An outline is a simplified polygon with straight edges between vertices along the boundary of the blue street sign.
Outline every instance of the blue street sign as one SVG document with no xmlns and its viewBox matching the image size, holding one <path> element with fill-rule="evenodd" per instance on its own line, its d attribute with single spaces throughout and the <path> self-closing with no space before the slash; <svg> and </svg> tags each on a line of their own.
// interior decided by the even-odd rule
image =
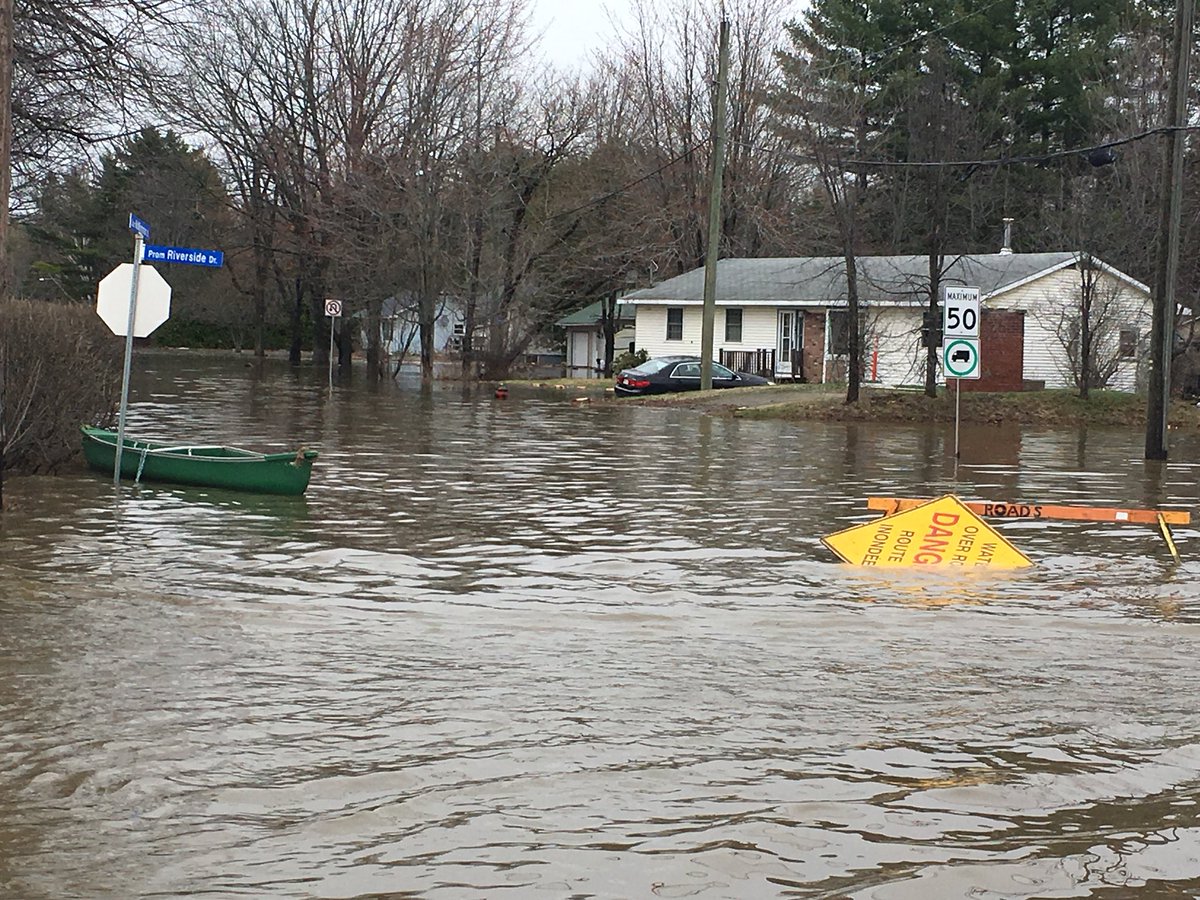
<svg viewBox="0 0 1200 900">
<path fill-rule="evenodd" d="M 185 264 L 212 267 L 221 267 L 223 263 L 223 252 L 215 250 L 161 246 L 146 244 L 144 250 L 144 262 L 151 262 Z"/>
<path fill-rule="evenodd" d="M 134 214 L 130 212 L 129 217 L 129 229 L 133 232 L 140 234 L 144 240 L 149 240 L 150 234 L 150 226 L 144 221 Z"/>
</svg>

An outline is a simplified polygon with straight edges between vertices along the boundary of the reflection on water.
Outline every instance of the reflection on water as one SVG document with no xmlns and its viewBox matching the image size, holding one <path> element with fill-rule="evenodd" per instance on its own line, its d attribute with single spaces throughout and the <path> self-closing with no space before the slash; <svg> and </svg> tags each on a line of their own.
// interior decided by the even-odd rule
<svg viewBox="0 0 1200 900">
<path fill-rule="evenodd" d="M 802 897 L 1186 897 L 1200 891 L 1200 717 L 1196 704 L 1200 619 L 1194 527 L 1177 529 L 1185 562 L 1177 567 L 1147 527 L 1015 520 L 997 526 L 1040 566 L 1012 573 L 862 572 L 835 564 L 818 537 L 867 518 L 866 495 L 931 496 L 953 490 L 969 498 L 1196 508 L 1196 436 L 1177 435 L 1168 465 L 1141 461 L 1141 434 L 1123 430 L 963 429 L 957 466 L 951 427 L 753 423 L 611 402 L 572 404 L 569 392 L 492 394 L 343 381 L 329 397 L 323 372 L 164 356 L 141 357 L 130 430 L 141 435 L 321 450 L 308 495 L 300 500 L 147 485 L 115 492 L 108 478 L 83 472 L 6 484 L 11 510 L 0 523 L 0 880 L 3 897 L 239 895 L 313 897 L 399 896 Z"/>
</svg>

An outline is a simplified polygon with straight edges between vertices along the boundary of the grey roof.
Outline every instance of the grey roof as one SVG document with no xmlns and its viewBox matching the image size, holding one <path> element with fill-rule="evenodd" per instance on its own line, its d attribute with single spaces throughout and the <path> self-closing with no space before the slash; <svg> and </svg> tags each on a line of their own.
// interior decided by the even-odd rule
<svg viewBox="0 0 1200 900">
<path fill-rule="evenodd" d="M 716 297 L 718 303 L 808 303 L 826 305 L 846 302 L 845 260 L 841 257 L 801 257 L 793 258 L 729 258 L 717 262 Z M 979 287 L 984 298 L 1026 280 L 1074 262 L 1076 254 L 1069 252 L 1049 252 L 947 256 L 951 263 L 944 277 L 945 283 Z M 903 256 L 861 256 L 857 257 L 859 296 L 863 302 L 923 302 L 922 292 L 929 289 L 928 257 L 923 255 Z M 700 268 L 622 297 L 625 302 L 703 302 L 704 268 Z"/>
</svg>

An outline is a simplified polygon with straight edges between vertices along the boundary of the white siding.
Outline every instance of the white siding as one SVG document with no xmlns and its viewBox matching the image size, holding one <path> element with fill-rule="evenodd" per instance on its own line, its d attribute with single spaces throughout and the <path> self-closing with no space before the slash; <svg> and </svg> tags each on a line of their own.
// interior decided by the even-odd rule
<svg viewBox="0 0 1200 900">
<path fill-rule="evenodd" d="M 1025 311 L 1023 373 L 1025 379 L 1044 380 L 1047 387 L 1070 387 L 1072 380 L 1067 353 L 1058 332 L 1079 302 L 1079 273 L 1072 267 L 1057 271 L 984 301 L 987 309 Z M 923 308 L 876 305 L 867 308 L 864 347 L 864 377 L 871 378 L 873 361 L 878 382 L 887 385 L 916 385 L 924 382 L 925 350 L 919 345 Z M 1107 273 L 1102 274 L 1098 291 L 1112 310 L 1109 323 L 1104 327 L 1103 352 L 1112 353 L 1122 327 L 1135 327 L 1139 333 L 1139 357 L 1122 362 L 1109 387 L 1134 391 L 1140 363 L 1144 363 L 1150 325 L 1150 298 L 1142 291 Z M 637 304 L 637 347 L 652 356 L 700 353 L 702 307 L 695 303 L 675 307 L 683 309 L 683 341 L 666 341 L 666 305 Z M 777 345 L 778 306 L 728 304 L 743 309 L 742 341 L 725 343 L 724 306 L 717 309 L 714 332 L 714 358 L 718 357 L 721 349 L 738 350 L 775 349 Z"/>
<path fill-rule="evenodd" d="M 699 306 L 672 307 L 640 304 L 636 308 L 636 333 L 637 349 L 646 351 L 650 357 L 673 355 L 700 355 L 703 309 Z M 719 358 L 720 349 L 737 350 L 775 349 L 776 343 L 776 311 L 774 307 L 733 307 L 743 309 L 742 341 L 738 342 L 725 342 L 725 308 L 716 309 L 714 329 L 714 359 Z M 683 339 L 679 341 L 667 339 L 667 308 L 683 308 Z"/>
<path fill-rule="evenodd" d="M 638 349 L 645 349 L 650 358 L 671 355 L 699 355 L 700 347 L 702 309 L 696 306 L 683 307 L 683 340 L 666 340 L 668 307 L 637 305 L 636 329 Z"/>
<path fill-rule="evenodd" d="M 1025 311 L 1023 367 L 1025 379 L 1044 380 L 1047 387 L 1073 387 L 1071 367 L 1064 341 L 1066 323 L 1077 314 L 1081 290 L 1079 273 L 1074 267 L 1061 270 L 986 301 L 987 308 Z M 1150 325 L 1150 303 L 1145 294 L 1105 272 L 1097 283 L 1095 304 L 1104 305 L 1107 322 L 1102 326 L 1098 352 L 1105 355 L 1115 353 L 1119 330 L 1124 327 L 1135 327 L 1139 334 L 1139 356 L 1143 356 Z M 1139 359 L 1123 361 L 1108 386 L 1114 389 L 1130 391 L 1135 389 Z"/>
<path fill-rule="evenodd" d="M 867 311 L 864 341 L 864 378 L 870 380 L 874 363 L 877 382 L 887 385 L 911 385 L 924 383 L 925 350 L 921 345 L 922 310 L 910 308 L 888 308 L 872 307 Z"/>
<path fill-rule="evenodd" d="M 592 357 L 593 334 L 590 330 L 575 328 L 568 330 L 568 352 L 567 357 L 568 377 L 591 377 L 595 363 Z"/>
<path fill-rule="evenodd" d="M 777 312 L 775 307 L 743 307 L 743 339 L 740 344 L 731 343 L 718 345 L 728 349 L 751 350 L 763 349 L 774 350 L 777 344 Z M 723 338 L 724 332 L 723 327 L 718 335 Z"/>
</svg>

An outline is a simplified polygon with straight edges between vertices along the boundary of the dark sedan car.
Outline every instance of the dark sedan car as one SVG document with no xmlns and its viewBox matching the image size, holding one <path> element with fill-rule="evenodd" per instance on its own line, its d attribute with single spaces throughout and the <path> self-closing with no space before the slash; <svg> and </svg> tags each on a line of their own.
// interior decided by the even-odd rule
<svg viewBox="0 0 1200 900">
<path fill-rule="evenodd" d="M 621 371 L 615 381 L 615 391 L 618 396 L 633 396 L 695 390 L 700 388 L 701 368 L 701 358 L 693 356 L 670 356 L 650 359 L 634 368 Z M 712 387 L 717 388 L 740 387 L 771 384 L 768 379 L 746 373 L 736 373 L 724 366 L 713 362 L 712 367 Z"/>
</svg>

